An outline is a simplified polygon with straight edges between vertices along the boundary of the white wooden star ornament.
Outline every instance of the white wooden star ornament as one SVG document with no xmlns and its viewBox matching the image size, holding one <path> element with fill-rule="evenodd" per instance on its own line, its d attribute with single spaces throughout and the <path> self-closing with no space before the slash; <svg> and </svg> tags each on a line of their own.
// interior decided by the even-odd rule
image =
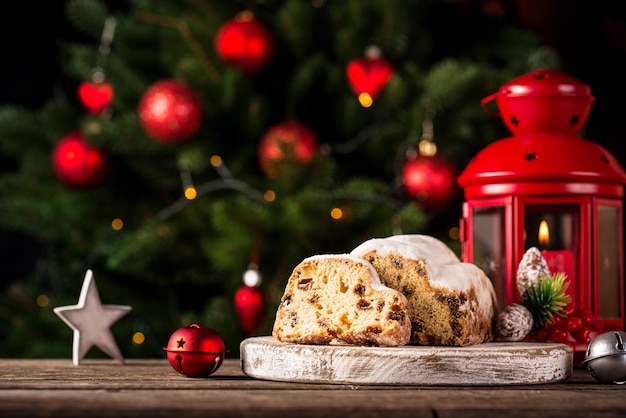
<svg viewBox="0 0 626 418">
<path fill-rule="evenodd" d="M 102 305 L 92 271 L 87 270 L 83 283 L 78 303 L 77 305 L 58 307 L 54 308 L 54 312 L 73 330 L 73 348 L 72 359 L 74 365 L 78 365 L 90 349 L 95 345 L 111 357 L 121 362 L 125 361 L 110 330 L 110 326 L 130 311 L 132 307 L 121 305 Z"/>
</svg>

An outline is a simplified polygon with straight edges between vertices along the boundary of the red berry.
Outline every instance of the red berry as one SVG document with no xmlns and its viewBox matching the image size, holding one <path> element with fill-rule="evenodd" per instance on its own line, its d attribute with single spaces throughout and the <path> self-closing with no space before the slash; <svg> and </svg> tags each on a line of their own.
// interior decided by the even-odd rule
<svg viewBox="0 0 626 418">
<path fill-rule="evenodd" d="M 547 329 L 541 328 L 543 329 L 538 329 L 534 332 L 534 336 L 536 340 L 540 342 L 546 342 L 549 336 L 549 332 Z"/>
<path fill-rule="evenodd" d="M 575 331 L 580 329 L 583 325 L 583 320 L 579 317 L 575 316 L 570 318 L 567 321 L 567 329 L 570 331 Z"/>
<path fill-rule="evenodd" d="M 564 311 L 564 312 L 567 317 L 571 317 L 575 315 L 576 311 L 576 309 L 573 303 L 569 303 L 566 307 Z"/>
<path fill-rule="evenodd" d="M 579 311 L 578 316 L 582 319 L 583 325 L 590 326 L 592 326 L 595 322 L 596 318 L 592 310 L 587 308 L 584 308 Z"/>
<path fill-rule="evenodd" d="M 584 326 L 579 329 L 571 333 L 573 338 L 577 341 L 583 343 L 589 343 L 591 340 L 591 335 L 590 337 L 591 329 L 589 326 Z"/>
<path fill-rule="evenodd" d="M 565 342 L 568 338 L 569 334 L 564 326 L 558 326 L 550 330 L 549 339 L 550 341 L 559 343 L 561 342 Z"/>
<path fill-rule="evenodd" d="M 564 318 L 561 317 L 557 315 L 554 315 L 550 321 L 550 322 L 547 323 L 547 328 L 549 329 L 553 329 L 560 326 L 561 325 L 565 322 Z"/>
</svg>

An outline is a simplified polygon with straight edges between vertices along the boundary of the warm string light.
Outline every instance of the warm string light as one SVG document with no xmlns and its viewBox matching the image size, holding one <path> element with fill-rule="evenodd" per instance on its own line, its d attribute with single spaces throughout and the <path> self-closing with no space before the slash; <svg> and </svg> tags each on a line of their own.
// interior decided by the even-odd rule
<svg viewBox="0 0 626 418">
<path fill-rule="evenodd" d="M 49 299 L 47 295 L 41 294 L 43 295 L 39 295 L 36 299 L 36 303 L 39 307 L 44 308 L 48 306 L 49 304 Z"/>
<path fill-rule="evenodd" d="M 364 92 L 359 94 L 358 98 L 359 102 L 363 107 L 368 108 L 372 106 L 373 102 L 373 100 L 370 94 Z"/>
<path fill-rule="evenodd" d="M 272 190 L 268 190 L 264 193 L 264 197 L 265 201 L 269 202 L 273 202 L 276 198 L 276 195 L 274 191 Z"/>
<path fill-rule="evenodd" d="M 134 333 L 132 337 L 132 342 L 137 345 L 140 345 L 144 343 L 145 341 L 145 336 L 142 332 L 138 331 Z"/>
<path fill-rule="evenodd" d="M 193 180 L 190 171 L 184 169 L 180 171 L 180 172 L 184 193 L 184 197 L 188 200 L 194 200 L 197 196 L 197 191 L 193 183 Z"/>
<path fill-rule="evenodd" d="M 119 218 L 116 218 L 112 220 L 111 225 L 112 229 L 116 231 L 118 231 L 122 229 L 124 225 L 123 220 Z"/>
<path fill-rule="evenodd" d="M 342 218 L 343 216 L 343 212 L 341 208 L 335 207 L 330 210 L 330 215 L 333 219 L 338 220 Z"/>
<path fill-rule="evenodd" d="M 197 196 L 197 190 L 192 186 L 188 186 L 190 187 L 186 187 L 184 191 L 184 195 L 187 200 L 192 200 L 196 198 Z"/>
<path fill-rule="evenodd" d="M 213 167 L 217 167 L 222 165 L 222 158 L 218 155 L 212 155 L 210 158 L 210 163 Z"/>
<path fill-rule="evenodd" d="M 419 154 L 425 156 L 430 157 L 434 156 L 437 152 L 437 145 L 433 142 L 434 134 L 433 122 L 431 118 L 427 116 L 424 120 L 422 124 L 422 135 L 418 144 L 418 148 Z"/>
</svg>

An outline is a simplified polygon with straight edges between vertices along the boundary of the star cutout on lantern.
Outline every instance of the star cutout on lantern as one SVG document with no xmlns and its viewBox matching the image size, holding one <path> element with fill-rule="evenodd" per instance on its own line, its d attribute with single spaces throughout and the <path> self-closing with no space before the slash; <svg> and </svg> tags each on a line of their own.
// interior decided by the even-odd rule
<svg viewBox="0 0 626 418">
<path fill-rule="evenodd" d="M 184 348 L 184 346 L 186 342 L 187 341 L 184 341 L 181 337 L 181 339 L 177 341 L 178 346 L 176 347 L 179 348 Z"/>
<path fill-rule="evenodd" d="M 78 303 L 77 305 L 58 307 L 54 308 L 54 312 L 73 330 L 73 353 L 72 358 L 74 365 L 79 365 L 80 361 L 92 347 L 96 346 L 111 357 L 123 363 L 123 357 L 110 330 L 110 326 L 133 309 L 129 306 L 117 305 L 102 305 L 92 271 L 87 270 L 83 283 Z"/>
</svg>

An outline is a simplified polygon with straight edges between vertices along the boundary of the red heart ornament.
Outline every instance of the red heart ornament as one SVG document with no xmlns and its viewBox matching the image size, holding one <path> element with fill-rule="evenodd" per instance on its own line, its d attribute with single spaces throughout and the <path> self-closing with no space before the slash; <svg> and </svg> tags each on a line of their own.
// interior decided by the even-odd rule
<svg viewBox="0 0 626 418">
<path fill-rule="evenodd" d="M 113 96 L 113 88 L 111 84 L 103 82 L 102 83 L 90 82 L 82 82 L 79 86 L 78 91 L 78 95 L 83 105 L 92 113 L 100 113 L 111 103 Z"/>
<path fill-rule="evenodd" d="M 365 58 L 355 59 L 349 62 L 346 71 L 347 77 L 354 91 L 359 95 L 366 92 L 372 99 L 376 98 L 385 86 L 391 77 L 393 70 L 391 63 L 383 58 L 369 58 Z"/>
</svg>

